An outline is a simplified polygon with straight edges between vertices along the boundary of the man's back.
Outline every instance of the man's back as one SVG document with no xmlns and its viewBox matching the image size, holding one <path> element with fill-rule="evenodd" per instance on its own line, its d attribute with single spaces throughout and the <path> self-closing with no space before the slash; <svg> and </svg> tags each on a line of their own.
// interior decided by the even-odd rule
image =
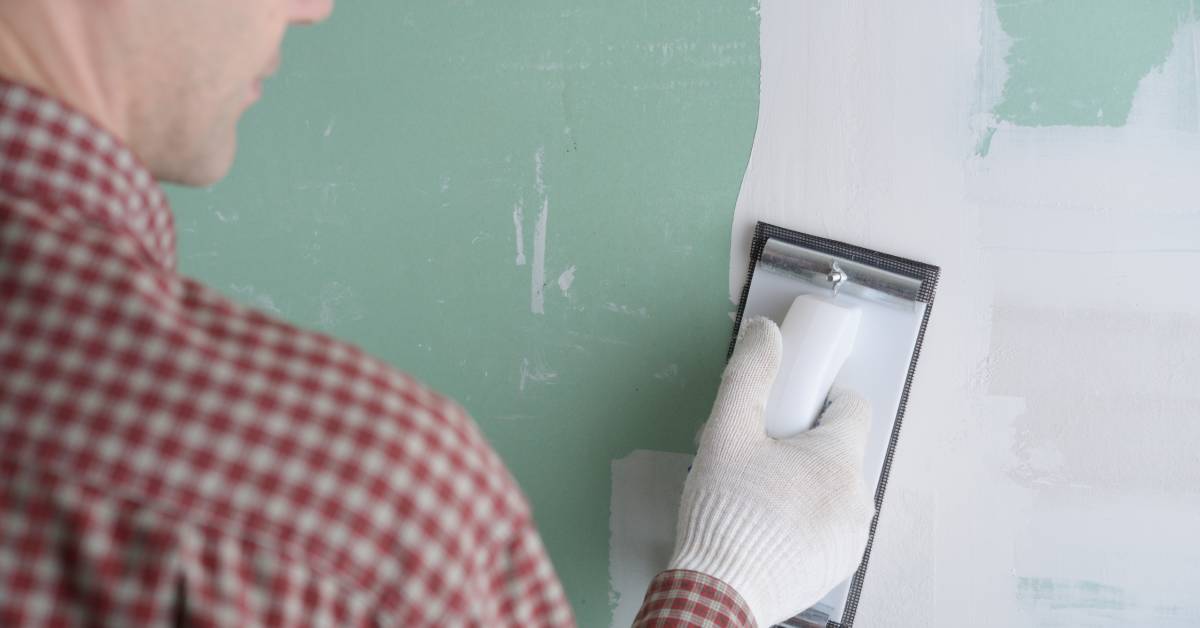
<svg viewBox="0 0 1200 628">
<path fill-rule="evenodd" d="M 125 147 L 86 118 L 24 87 L 0 84 L 0 369 L 0 553 L 0 625 L 78 623 L 95 616 L 121 623 L 284 624 L 570 623 L 570 612 L 514 482 L 460 407 L 354 348 L 242 307 L 176 272 L 171 216 L 159 187 Z"/>
</svg>

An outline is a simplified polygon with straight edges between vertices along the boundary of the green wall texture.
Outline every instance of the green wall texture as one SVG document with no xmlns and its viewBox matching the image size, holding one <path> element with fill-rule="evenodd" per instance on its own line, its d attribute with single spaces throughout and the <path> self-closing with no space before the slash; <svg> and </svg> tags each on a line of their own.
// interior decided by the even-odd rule
<svg viewBox="0 0 1200 628">
<path fill-rule="evenodd" d="M 992 110 L 998 120 L 1025 126 L 1069 125 L 1074 126 L 1121 126 L 1126 123 L 1139 81 L 1156 66 L 1161 65 L 1171 51 L 1173 36 L 1182 22 L 1197 19 L 1195 0 L 994 0 L 1001 27 L 1013 42 L 1006 60 L 1009 74 L 1000 103 Z"/>
<path fill-rule="evenodd" d="M 758 92 L 758 18 L 755 2 L 701 0 L 501 3 L 356 1 L 339 3 L 330 22 L 292 33 L 284 44 L 284 66 L 240 127 L 239 157 L 229 178 L 208 190 L 170 189 L 179 231 L 181 269 L 242 301 L 357 344 L 464 403 L 508 463 L 534 505 L 537 521 L 583 626 L 607 625 L 610 617 L 608 566 L 610 462 L 637 448 L 688 452 L 713 399 L 731 327 L 727 289 L 729 222 L 755 130 Z M 536 223 L 543 203 L 547 205 L 544 315 L 530 311 Z M 527 264 L 517 266 L 514 205 L 523 204 L 522 241 Z M 574 281 L 564 292 L 557 279 L 574 265 Z"/>
</svg>

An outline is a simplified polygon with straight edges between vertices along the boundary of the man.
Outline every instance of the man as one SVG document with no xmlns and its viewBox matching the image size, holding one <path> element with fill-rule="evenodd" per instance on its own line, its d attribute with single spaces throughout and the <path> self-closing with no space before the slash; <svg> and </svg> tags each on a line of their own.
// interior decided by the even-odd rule
<svg viewBox="0 0 1200 628">
<path fill-rule="evenodd" d="M 461 407 L 353 347 L 244 308 L 177 272 L 172 217 L 157 180 L 204 186 L 222 178 L 233 160 L 236 122 L 277 64 L 279 44 L 288 25 L 320 22 L 333 10 L 331 0 L 6 0 L 0 4 L 0 625 L 570 625 L 573 617 L 516 484 Z M 836 395 L 817 428 L 794 441 L 773 441 L 763 433 L 762 410 L 780 357 L 779 329 L 762 319 L 748 322 L 727 370 L 684 493 L 676 552 L 669 569 L 653 580 L 637 622 L 642 625 L 768 625 L 806 607 L 851 571 L 860 558 L 872 509 L 859 484 L 868 410 L 851 394 Z"/>
</svg>

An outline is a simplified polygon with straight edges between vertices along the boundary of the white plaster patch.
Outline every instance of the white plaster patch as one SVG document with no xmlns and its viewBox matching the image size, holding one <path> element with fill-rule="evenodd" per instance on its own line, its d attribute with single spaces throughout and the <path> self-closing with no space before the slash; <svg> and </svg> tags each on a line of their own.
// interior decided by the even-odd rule
<svg viewBox="0 0 1200 628">
<path fill-rule="evenodd" d="M 973 133 L 977 139 L 982 140 L 990 134 L 995 124 L 995 117 L 991 112 L 1003 100 L 1003 91 L 1008 79 L 1009 73 L 1006 60 L 1012 45 L 1012 38 L 1002 28 L 996 6 L 996 0 L 982 0 L 980 19 L 981 43 L 977 81 L 978 89 L 977 102 L 974 107 L 975 114 L 972 119 Z"/>
<path fill-rule="evenodd" d="M 513 220 L 515 233 L 516 251 L 515 266 L 524 266 L 526 262 L 524 243 L 523 223 L 524 219 L 524 199 L 520 199 L 514 203 L 512 216 Z"/>
<path fill-rule="evenodd" d="M 666 567 L 673 551 L 677 513 L 692 455 L 646 450 L 637 450 L 611 464 L 612 480 L 609 557 L 610 597 L 615 603 L 611 626 L 624 628 L 631 625 L 642 602 L 647 585 L 655 575 Z"/>
<path fill-rule="evenodd" d="M 560 289 L 564 294 L 570 289 L 575 279 L 575 274 L 577 269 L 576 266 L 572 265 L 560 274 L 557 282 Z"/>
<path fill-rule="evenodd" d="M 1200 315 L 1114 312 L 997 307 L 994 318 L 992 391 L 1003 394 L 1022 394 L 1028 406 L 1014 424 L 1012 477 L 1028 486 L 1058 486 L 1118 490 L 1133 494 L 1194 492 L 1200 482 L 1195 443 L 1200 442 L 1200 394 L 1195 385 L 1200 363 L 1195 338 L 1200 337 Z"/>
<path fill-rule="evenodd" d="M 1149 72 L 1140 82 L 1128 118 L 1127 127 L 1154 128 L 1200 133 L 1200 21 L 1180 25 L 1174 36 L 1172 50 L 1162 65 Z"/>
<path fill-rule="evenodd" d="M 535 188 L 537 193 L 541 198 L 541 204 L 534 230 L 534 246 L 531 279 L 531 311 L 535 314 L 544 314 L 544 293 L 546 285 L 545 274 L 545 267 L 547 226 L 549 209 L 549 199 L 546 193 L 546 185 L 544 179 L 544 163 L 545 147 L 539 147 L 535 154 Z"/>
<path fill-rule="evenodd" d="M 881 518 L 873 558 L 859 610 L 863 625 L 1009 625 L 1014 616 L 1010 575 L 1012 537 L 1026 522 L 1025 495 L 1003 471 L 1012 466 L 1011 425 L 1023 404 L 1020 399 L 986 398 L 992 284 L 979 243 L 979 213 L 966 199 L 964 163 L 975 150 L 971 113 L 986 96 L 978 83 L 981 14 L 979 4 L 949 0 L 893 5 L 860 1 L 824 3 L 765 0 L 762 4 L 762 89 L 758 130 L 738 201 L 731 237 L 729 288 L 733 303 L 740 297 L 754 222 L 760 220 L 937 264 L 943 268 L 939 292 L 909 400 L 902 435 L 889 486 Z M 916 596 L 911 604 L 901 599 L 906 591 Z"/>
<path fill-rule="evenodd" d="M 1021 127 L 1006 123 L 996 128 L 987 157 L 975 160 L 970 170 L 970 199 L 988 205 L 1034 207 L 1049 209 L 1146 210 L 1161 214 L 1188 212 L 1197 207 L 1195 169 L 1200 160 L 1200 134 L 1146 127 Z"/>
<path fill-rule="evenodd" d="M 755 222 L 759 220 L 948 266 L 968 251 L 945 234 L 974 235 L 971 212 L 963 211 L 963 160 L 975 148 L 968 134 L 971 107 L 979 100 L 974 80 L 979 50 L 979 4 L 940 0 L 917 5 L 885 6 L 863 0 L 830 3 L 763 0 L 761 7 L 761 89 L 758 128 L 737 202 L 731 236 L 729 286 L 731 302 L 739 301 Z"/>
<path fill-rule="evenodd" d="M 1040 607 L 1022 609 L 1029 614 L 1015 625 L 1075 626 L 1082 625 L 1127 626 L 1168 626 L 1175 628 L 1200 625 L 1200 600 L 1195 596 L 1200 578 L 1200 543 L 1196 543 L 1196 531 L 1200 529 L 1200 495 L 1131 494 L 1126 492 L 1055 488 L 1039 491 L 1030 521 L 1021 531 L 1014 548 L 1014 576 L 1094 583 L 1120 590 L 1120 597 L 1099 608 Z M 1070 623 L 1089 610 L 1091 623 Z"/>
</svg>

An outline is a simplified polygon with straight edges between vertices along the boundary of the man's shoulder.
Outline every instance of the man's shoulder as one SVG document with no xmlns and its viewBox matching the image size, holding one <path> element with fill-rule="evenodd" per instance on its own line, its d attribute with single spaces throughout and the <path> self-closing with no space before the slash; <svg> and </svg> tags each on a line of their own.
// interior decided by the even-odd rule
<svg viewBox="0 0 1200 628">
<path fill-rule="evenodd" d="M 33 234 L 45 252 L 0 264 L 0 281 L 8 290 L 0 315 L 0 359 L 9 371 L 0 386 L 0 426 L 8 443 L 21 443 L 14 459 L 140 500 L 165 504 L 190 522 L 283 544 L 318 564 L 334 565 L 366 583 L 436 563 L 445 565 L 491 539 L 486 521 L 527 521 L 528 509 L 509 473 L 462 407 L 414 378 L 351 345 L 237 303 L 197 281 L 111 247 L 77 247 L 80 235 L 44 229 Z"/>
</svg>

